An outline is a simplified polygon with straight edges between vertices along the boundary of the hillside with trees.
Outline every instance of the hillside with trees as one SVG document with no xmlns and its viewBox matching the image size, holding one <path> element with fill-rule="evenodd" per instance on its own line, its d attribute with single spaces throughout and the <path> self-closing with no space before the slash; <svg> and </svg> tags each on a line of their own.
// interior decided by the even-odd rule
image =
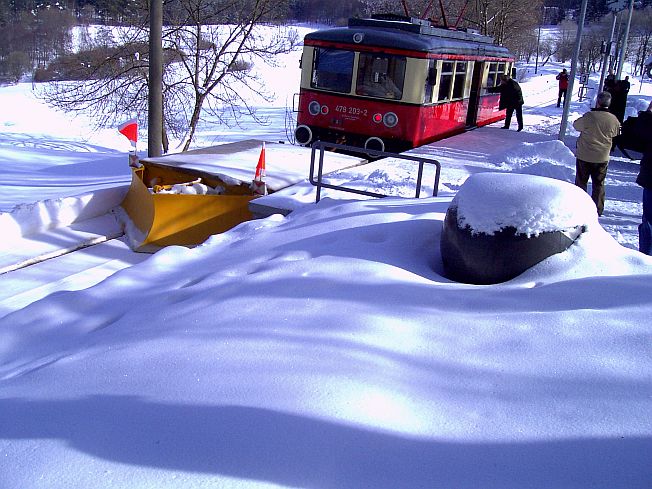
<svg viewBox="0 0 652 489">
<path fill-rule="evenodd" d="M 228 110 L 230 121 L 244 114 L 256 116 L 238 91 L 243 87 L 266 97 L 264 80 L 257 80 L 251 68 L 256 62 L 273 63 L 277 56 L 295 48 L 302 42 L 293 29 L 282 26 L 305 22 L 339 26 L 350 17 L 389 12 L 431 20 L 436 25 L 458 29 L 467 28 L 492 37 L 509 48 L 520 61 L 531 62 L 535 57 L 542 65 L 552 59 L 562 62 L 570 61 L 577 31 L 576 16 L 580 0 L 440 0 L 353 0 L 163 0 L 164 91 L 163 146 L 169 133 L 190 143 L 197 125 L 204 114 L 220 120 L 220 115 Z M 27 79 L 38 85 L 38 92 L 48 103 L 67 111 L 82 111 L 92 107 L 97 113 L 98 124 L 111 124 L 127 115 L 147 111 L 149 1 L 144 0 L 10 0 L 0 3 L 0 83 L 13 83 Z M 604 0 L 589 0 L 579 62 L 582 73 L 601 71 L 604 45 L 609 38 L 614 18 Z M 646 60 L 652 53 L 652 0 L 636 0 L 627 43 L 626 59 L 639 75 Z M 627 11 L 617 13 L 614 35 L 617 50 L 623 44 Z M 278 34 L 266 42 L 255 34 L 259 26 L 278 29 Z M 541 37 L 541 26 L 554 26 L 554 34 Z"/>
</svg>

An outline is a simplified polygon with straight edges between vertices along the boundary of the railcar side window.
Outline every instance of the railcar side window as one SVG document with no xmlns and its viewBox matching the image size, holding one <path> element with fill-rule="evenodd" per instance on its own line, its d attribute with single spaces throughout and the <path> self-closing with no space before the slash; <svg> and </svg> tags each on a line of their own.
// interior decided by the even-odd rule
<svg viewBox="0 0 652 489">
<path fill-rule="evenodd" d="M 439 91 L 438 100 L 441 101 L 450 100 L 450 96 L 451 88 L 453 80 L 454 68 L 454 62 L 442 62 L 441 74 L 439 82 Z"/>
<path fill-rule="evenodd" d="M 363 53 L 359 53 L 356 89 L 356 95 L 368 96 L 391 99 L 401 100 L 403 93 L 406 65 L 406 58 L 401 56 L 393 56 L 381 54 Z"/>
<path fill-rule="evenodd" d="M 315 48 L 311 86 L 315 88 L 339 92 L 349 93 L 351 88 L 354 58 L 354 52 L 337 49 L 321 48 Z"/>
<path fill-rule="evenodd" d="M 455 67 L 455 71 L 453 88 L 453 92 L 452 99 L 459 99 L 463 98 L 464 92 L 466 75 L 467 67 L 467 63 L 458 61 Z"/>
<path fill-rule="evenodd" d="M 424 103 L 432 103 L 433 95 L 433 90 L 436 85 L 437 79 L 437 70 L 436 68 L 437 64 L 436 60 L 430 59 L 428 65 L 428 71 L 426 77 L 424 91 Z"/>
<path fill-rule="evenodd" d="M 489 63 L 489 67 L 487 81 L 487 87 L 495 87 L 497 84 L 499 78 L 498 76 L 497 67 L 497 63 Z"/>
</svg>

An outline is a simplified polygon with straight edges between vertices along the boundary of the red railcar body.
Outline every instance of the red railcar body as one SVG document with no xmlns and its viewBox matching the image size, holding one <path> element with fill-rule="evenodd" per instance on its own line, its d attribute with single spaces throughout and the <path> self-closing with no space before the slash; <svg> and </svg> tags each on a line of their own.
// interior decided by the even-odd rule
<svg viewBox="0 0 652 489">
<path fill-rule="evenodd" d="M 464 131 L 471 127 L 484 125 L 504 119 L 505 113 L 498 110 L 499 96 L 485 91 L 498 83 L 499 75 L 511 71 L 513 58 L 505 48 L 494 44 L 485 36 L 435 28 L 423 21 L 375 18 L 371 19 L 351 19 L 348 27 L 316 31 L 305 36 L 302 63 L 302 78 L 295 135 L 299 144 L 310 144 L 317 139 L 385 151 L 403 151 Z"/>
</svg>

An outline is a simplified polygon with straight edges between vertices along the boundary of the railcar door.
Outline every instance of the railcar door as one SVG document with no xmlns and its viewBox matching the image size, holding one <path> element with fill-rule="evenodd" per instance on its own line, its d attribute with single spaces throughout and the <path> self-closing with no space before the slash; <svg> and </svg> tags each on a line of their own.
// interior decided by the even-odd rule
<svg viewBox="0 0 652 489">
<path fill-rule="evenodd" d="M 466 123 L 467 128 L 476 126 L 479 104 L 479 98 L 481 90 L 481 83 L 484 63 L 477 61 L 473 63 L 473 69 L 471 87 Z"/>
</svg>

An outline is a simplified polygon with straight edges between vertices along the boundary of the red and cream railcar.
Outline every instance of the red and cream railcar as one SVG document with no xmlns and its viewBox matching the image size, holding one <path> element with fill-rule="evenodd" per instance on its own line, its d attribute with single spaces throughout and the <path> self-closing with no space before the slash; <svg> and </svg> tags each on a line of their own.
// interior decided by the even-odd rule
<svg viewBox="0 0 652 489">
<path fill-rule="evenodd" d="M 295 138 L 299 144 L 308 145 L 317 140 L 340 143 L 377 150 L 398 152 L 415 147 L 461 132 L 471 127 L 485 125 L 505 118 L 505 111 L 498 111 L 499 95 L 487 93 L 487 88 L 498 84 L 500 73 L 510 73 L 514 59 L 506 48 L 494 44 L 491 38 L 477 34 L 434 27 L 428 21 L 393 17 L 387 18 L 376 17 L 369 19 L 350 19 L 347 27 L 315 31 L 305 36 Z"/>
</svg>

